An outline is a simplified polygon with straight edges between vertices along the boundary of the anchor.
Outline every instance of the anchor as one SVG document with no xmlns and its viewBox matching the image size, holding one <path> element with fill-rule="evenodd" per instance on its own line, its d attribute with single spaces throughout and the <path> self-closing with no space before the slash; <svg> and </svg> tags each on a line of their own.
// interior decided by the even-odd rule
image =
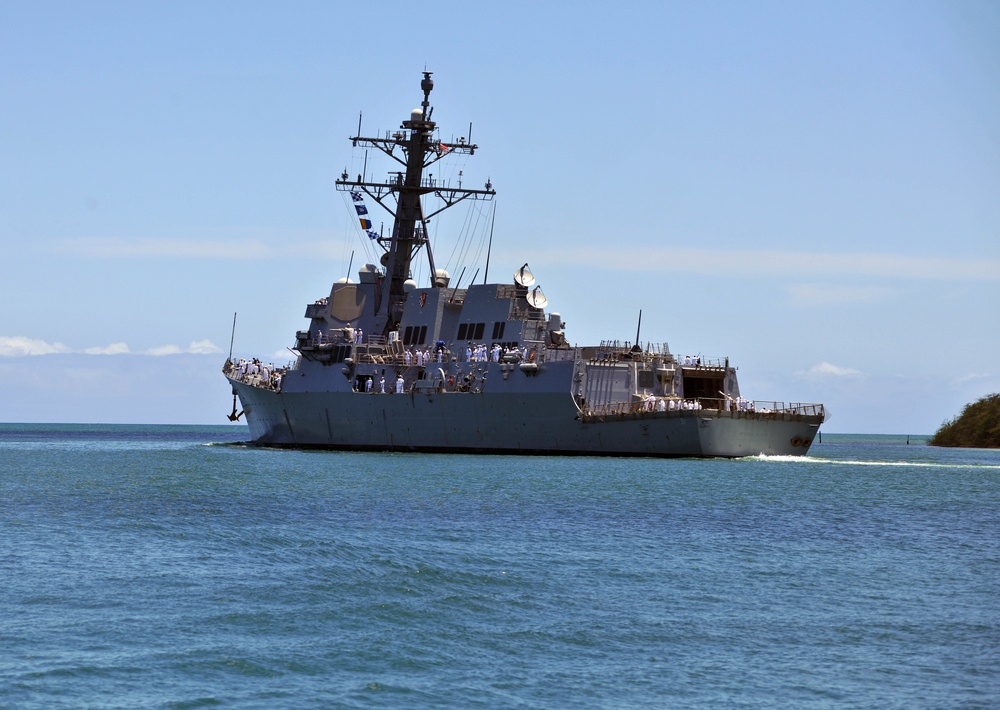
<svg viewBox="0 0 1000 710">
<path fill-rule="evenodd" d="M 227 415 L 229 420 L 234 422 L 239 420 L 245 410 L 241 410 L 238 414 L 237 411 L 237 396 L 238 395 L 234 394 L 233 409 L 231 414 Z"/>
</svg>

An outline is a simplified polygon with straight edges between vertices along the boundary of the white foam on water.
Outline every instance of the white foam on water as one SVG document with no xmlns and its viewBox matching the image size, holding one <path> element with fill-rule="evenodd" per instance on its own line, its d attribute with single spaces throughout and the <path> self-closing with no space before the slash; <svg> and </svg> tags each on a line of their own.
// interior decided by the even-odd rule
<svg viewBox="0 0 1000 710">
<path fill-rule="evenodd" d="M 933 462 L 899 461 L 858 460 L 848 460 L 823 458 L 808 456 L 776 455 L 759 454 L 755 456 L 743 457 L 743 460 L 755 460 L 771 462 L 829 464 L 857 466 L 890 467 L 933 468 L 943 468 L 977 470 L 1000 470 L 1000 465 L 988 464 Z"/>
</svg>

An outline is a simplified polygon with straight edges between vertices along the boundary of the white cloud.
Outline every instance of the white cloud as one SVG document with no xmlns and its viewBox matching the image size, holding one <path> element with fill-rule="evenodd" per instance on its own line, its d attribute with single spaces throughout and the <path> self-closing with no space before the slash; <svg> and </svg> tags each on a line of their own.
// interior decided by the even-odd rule
<svg viewBox="0 0 1000 710">
<path fill-rule="evenodd" d="M 884 278 L 1000 281 L 1000 261 L 987 259 L 962 259 L 938 257 L 923 257 L 901 254 L 855 253 L 842 254 L 817 252 L 716 250 L 684 248 L 663 248 L 643 249 L 641 259 L 636 259 L 635 251 L 584 247 L 570 251 L 540 251 L 532 256 L 532 260 L 564 263 L 569 262 L 599 268 L 633 271 L 676 272 L 716 276 L 724 275 L 755 276 L 780 276 L 798 278 L 821 275 L 832 276 L 870 276 Z"/>
<path fill-rule="evenodd" d="M 331 240 L 305 241 L 290 243 L 285 234 L 267 240 L 250 238 L 224 241 L 157 238 L 105 238 L 101 237 L 64 239 L 57 242 L 56 250 L 60 253 L 93 258 L 183 258 L 206 259 L 255 260 L 271 259 L 282 257 L 333 259 L 340 258 L 344 248 L 342 242 Z M 282 245 L 279 250 L 276 245 Z"/>
<path fill-rule="evenodd" d="M 768 277 L 865 276 L 912 279 L 993 281 L 1000 280 L 1000 261 L 987 259 L 962 259 L 942 257 L 923 257 L 907 254 L 818 252 L 642 247 L 642 259 L 636 259 L 633 250 L 580 247 L 572 250 L 533 250 L 532 261 L 568 263 L 613 270 L 686 273 L 715 276 L 730 275 Z M 257 260 L 283 258 L 337 259 L 343 257 L 344 241 L 316 232 L 297 232 L 293 230 L 256 237 L 224 240 L 203 239 L 82 237 L 57 241 L 57 252 L 93 258 L 171 258 Z"/>
<path fill-rule="evenodd" d="M 187 350 L 188 353 L 195 354 L 218 354 L 224 352 L 210 340 L 205 340 L 195 341 L 190 344 Z"/>
<path fill-rule="evenodd" d="M 210 340 L 194 341 L 185 349 L 173 344 L 164 345 L 148 349 L 144 354 L 158 357 L 162 356 L 180 354 L 218 354 L 224 352 Z"/>
<path fill-rule="evenodd" d="M 273 249 L 262 242 L 255 240 L 244 240 L 229 242 L 142 238 L 128 239 L 95 237 L 87 238 L 64 239 L 58 242 L 57 251 L 82 256 L 104 258 L 167 257 L 224 259 L 254 259 L 267 258 L 273 255 Z"/>
<path fill-rule="evenodd" d="M 29 356 L 71 352 L 70 348 L 61 343 L 48 343 L 44 341 L 20 336 L 6 337 L 0 335 L 0 356 Z"/>
<path fill-rule="evenodd" d="M 856 369 L 838 366 L 824 361 L 815 365 L 808 370 L 806 374 L 811 375 L 845 377 L 862 375 L 862 373 Z"/>
<path fill-rule="evenodd" d="M 99 355 L 107 355 L 128 354 L 130 351 L 128 345 L 122 341 L 118 343 L 113 343 L 104 347 L 95 347 L 85 348 L 82 352 L 86 354 Z"/>
<path fill-rule="evenodd" d="M 987 382 L 1000 379 L 996 373 L 970 373 L 959 377 L 958 377 L 953 380 L 957 385 L 964 385 L 979 382 Z"/>
<path fill-rule="evenodd" d="M 140 353 L 133 353 L 125 342 L 112 343 L 106 346 L 96 346 L 79 349 L 72 349 L 61 343 L 51 343 L 22 336 L 0 336 L 0 356 L 15 357 L 73 353 L 91 355 L 116 355 L 137 354 L 155 356 L 163 356 L 181 354 L 212 355 L 224 352 L 209 339 L 191 342 L 187 349 L 171 344 L 152 348 Z"/>
</svg>

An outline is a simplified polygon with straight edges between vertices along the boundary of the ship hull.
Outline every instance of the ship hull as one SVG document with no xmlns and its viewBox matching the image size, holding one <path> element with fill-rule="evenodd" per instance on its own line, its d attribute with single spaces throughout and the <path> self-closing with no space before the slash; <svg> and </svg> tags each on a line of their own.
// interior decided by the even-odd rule
<svg viewBox="0 0 1000 710">
<path fill-rule="evenodd" d="M 490 393 L 414 392 L 403 394 L 366 394 L 354 392 L 280 392 L 257 388 L 229 378 L 235 393 L 240 397 L 254 445 L 372 451 L 678 457 L 737 457 L 759 455 L 805 455 L 823 419 L 819 415 L 736 412 L 709 410 L 656 412 L 640 411 L 601 418 L 584 419 L 569 393 Z"/>
</svg>

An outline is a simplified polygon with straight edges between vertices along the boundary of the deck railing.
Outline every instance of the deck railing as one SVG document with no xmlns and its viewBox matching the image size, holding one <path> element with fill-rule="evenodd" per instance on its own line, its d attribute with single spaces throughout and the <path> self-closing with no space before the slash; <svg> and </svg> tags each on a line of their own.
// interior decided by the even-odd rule
<svg viewBox="0 0 1000 710">
<path fill-rule="evenodd" d="M 821 416 L 825 418 L 826 412 L 823 403 L 790 403 L 762 400 L 741 400 L 716 398 L 682 399 L 658 397 L 651 397 L 641 401 L 588 404 L 581 408 L 582 417 L 587 420 L 602 420 L 608 418 L 615 418 L 655 416 L 690 416 L 707 415 L 734 418 L 764 418 L 787 419 L 802 417 Z"/>
<path fill-rule="evenodd" d="M 232 379 L 256 388 L 280 391 L 281 382 L 291 366 L 277 367 L 257 365 L 257 372 L 244 371 L 238 362 L 228 360 L 223 367 L 223 374 Z"/>
</svg>

